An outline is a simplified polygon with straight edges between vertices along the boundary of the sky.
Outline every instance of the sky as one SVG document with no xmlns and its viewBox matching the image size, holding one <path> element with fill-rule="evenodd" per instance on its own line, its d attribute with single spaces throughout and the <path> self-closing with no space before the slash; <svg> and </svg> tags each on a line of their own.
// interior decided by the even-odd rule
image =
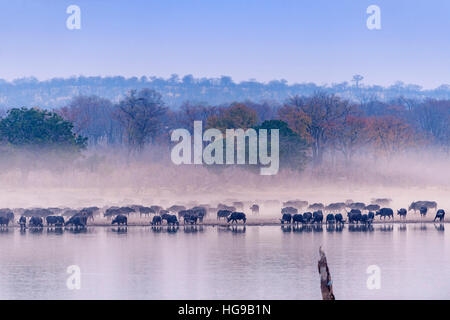
<svg viewBox="0 0 450 320">
<path fill-rule="evenodd" d="M 9 80 L 33 76 L 41 80 L 57 77 L 83 76 L 158 76 L 166 78 L 175 72 L 181 76 L 191 74 L 195 77 L 209 77 L 230 76 L 236 81 L 254 79 L 265 82 L 276 79 L 284 79 L 291 83 L 314 82 L 318 84 L 329 84 L 350 81 L 354 74 L 363 74 L 365 84 L 391 85 L 397 81 L 420 85 L 427 89 L 450 83 L 450 0 L 440 0 L 214 0 L 0 0 L 0 78 Z M 67 15 L 66 10 L 69 5 L 78 5 L 81 11 L 81 30 L 69 30 L 66 26 Z M 365 11 L 369 5 L 378 5 L 381 11 L 381 30 L 369 30 L 365 24 L 369 16 Z"/>
</svg>

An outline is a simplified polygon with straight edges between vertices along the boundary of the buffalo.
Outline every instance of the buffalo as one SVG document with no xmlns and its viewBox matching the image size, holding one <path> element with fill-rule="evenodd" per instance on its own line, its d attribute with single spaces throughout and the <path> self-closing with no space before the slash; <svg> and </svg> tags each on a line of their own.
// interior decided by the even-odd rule
<svg viewBox="0 0 450 320">
<path fill-rule="evenodd" d="M 85 228 L 87 224 L 87 216 L 84 216 L 76 215 L 72 217 L 65 223 L 65 226 L 73 226 L 78 229 L 79 228 Z"/>
<path fill-rule="evenodd" d="M 10 219 L 6 217 L 2 216 L 0 216 L 0 227 L 8 227 L 8 226 Z"/>
<path fill-rule="evenodd" d="M 259 214 L 259 205 L 255 204 L 253 204 L 250 208 L 252 212 L 252 214 L 257 215 Z"/>
<path fill-rule="evenodd" d="M 168 226 L 169 225 L 173 225 L 171 226 L 178 225 L 179 225 L 178 219 L 177 219 L 176 215 L 164 214 L 160 217 L 164 220 L 166 220 Z"/>
<path fill-rule="evenodd" d="M 205 218 L 207 214 L 207 210 L 206 208 L 201 206 L 198 206 L 191 209 L 198 218 L 199 221 L 202 222 L 204 218 Z"/>
<path fill-rule="evenodd" d="M 406 219 L 407 214 L 407 210 L 404 208 L 400 208 L 402 209 L 397 210 L 397 215 L 399 215 L 401 219 Z"/>
<path fill-rule="evenodd" d="M 232 212 L 229 210 L 219 210 L 217 213 L 217 220 L 221 220 L 219 219 L 223 218 L 225 219 L 228 218 L 228 216 L 230 216 Z"/>
<path fill-rule="evenodd" d="M 291 215 L 296 214 L 298 213 L 298 209 L 293 207 L 285 207 L 281 209 L 281 213 L 284 214 L 289 214 Z"/>
<path fill-rule="evenodd" d="M 326 219 L 326 223 L 329 224 L 333 224 L 337 221 L 336 220 L 334 215 L 330 213 L 331 214 L 327 214 Z"/>
<path fill-rule="evenodd" d="M 357 209 L 351 209 L 351 211 L 347 214 L 349 222 L 350 223 L 357 223 L 361 221 L 362 217 L 361 210 Z"/>
<path fill-rule="evenodd" d="M 241 212 L 232 212 L 230 216 L 227 219 L 227 221 L 229 224 L 231 220 L 231 223 L 237 223 L 238 220 L 242 220 L 245 225 L 247 218 L 246 217 L 245 213 Z"/>
<path fill-rule="evenodd" d="M 390 208 L 382 208 L 376 212 L 376 216 L 380 215 L 380 221 L 382 217 L 385 220 L 387 216 L 390 219 L 394 219 L 394 217 L 393 210 Z"/>
<path fill-rule="evenodd" d="M 310 212 L 305 212 L 303 215 L 303 219 L 305 223 L 310 223 L 310 222 L 312 219 L 312 213 Z"/>
<path fill-rule="evenodd" d="M 113 224 L 111 225 L 117 224 L 118 226 L 123 225 L 127 226 L 127 217 L 124 215 L 117 215 L 114 219 L 111 224 Z"/>
<path fill-rule="evenodd" d="M 298 225 L 300 223 L 304 223 L 303 215 L 301 214 L 294 214 L 292 217 L 292 223 L 296 225 Z"/>
<path fill-rule="evenodd" d="M 419 212 L 420 210 L 420 215 L 423 217 L 425 217 L 427 213 L 428 209 L 427 207 L 423 206 L 421 208 L 420 206 Z"/>
<path fill-rule="evenodd" d="M 290 224 L 292 219 L 292 215 L 289 213 L 285 213 L 282 215 L 282 219 L 280 219 L 281 224 L 287 223 Z"/>
<path fill-rule="evenodd" d="M 313 213 L 313 219 L 312 223 L 316 223 L 321 224 L 323 221 L 323 212 L 320 210 Z"/>
<path fill-rule="evenodd" d="M 439 220 L 441 223 L 444 219 L 445 215 L 445 211 L 443 209 L 439 209 L 438 211 L 437 209 L 436 215 L 433 221 L 434 221 L 439 218 Z"/>
<path fill-rule="evenodd" d="M 375 212 L 379 210 L 380 210 L 381 206 L 380 208 L 380 205 L 376 204 L 372 204 L 368 205 L 363 209 L 369 211 L 369 212 L 371 211 L 375 211 Z"/>
<path fill-rule="evenodd" d="M 199 219 L 198 215 L 196 213 L 192 212 L 192 213 L 185 214 L 183 218 L 184 218 L 184 223 L 187 224 L 197 224 L 197 220 Z"/>
<path fill-rule="evenodd" d="M 65 222 L 63 217 L 61 216 L 47 216 L 46 219 L 47 226 L 56 226 L 60 227 L 64 225 Z"/>
<path fill-rule="evenodd" d="M 346 221 L 343 218 L 342 214 L 341 213 L 337 213 L 335 216 L 335 220 L 337 224 L 342 224 Z"/>
<path fill-rule="evenodd" d="M 157 226 L 155 225 L 160 225 L 162 224 L 162 220 L 161 216 L 157 216 L 155 215 L 152 220 L 151 225 Z"/>
<path fill-rule="evenodd" d="M 43 223 L 43 219 L 40 217 L 36 216 L 32 216 L 29 222 L 29 226 L 33 228 L 38 228 L 38 227 L 42 228 L 44 226 Z"/>
<path fill-rule="evenodd" d="M 434 201 L 419 201 L 415 202 L 412 202 L 409 207 L 408 210 L 409 211 L 413 210 L 415 212 L 420 211 L 421 207 L 424 207 L 428 209 L 437 209 L 437 203 Z"/>
<path fill-rule="evenodd" d="M 19 223 L 21 229 L 25 229 L 26 227 L 26 222 L 27 224 L 26 218 L 25 216 L 21 216 L 19 219 L 18 223 Z"/>
</svg>

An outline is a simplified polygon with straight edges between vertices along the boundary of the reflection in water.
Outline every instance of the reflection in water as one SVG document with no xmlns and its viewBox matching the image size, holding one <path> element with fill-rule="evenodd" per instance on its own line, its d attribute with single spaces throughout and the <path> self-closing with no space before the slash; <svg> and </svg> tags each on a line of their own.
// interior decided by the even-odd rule
<svg viewBox="0 0 450 320">
<path fill-rule="evenodd" d="M 128 230 L 127 226 L 119 226 L 117 227 L 113 227 L 111 228 L 112 232 L 115 232 L 121 234 L 126 234 Z"/>
<path fill-rule="evenodd" d="M 364 225 L 326 226 L 301 225 L 297 226 L 250 226 L 189 226 L 176 234 L 178 227 L 155 226 L 151 227 L 91 227 L 83 230 L 28 229 L 25 233 L 16 228 L 0 231 L 0 299 L 247 299 L 321 299 L 317 278 L 318 247 L 322 245 L 326 253 L 335 286 L 335 294 L 341 299 L 450 299 L 450 282 L 441 280 L 450 278 L 450 238 L 444 224 L 437 223 L 429 226 L 425 233 L 415 224 L 405 224 L 369 227 Z M 367 290 L 367 267 L 372 264 L 378 265 L 384 270 L 381 290 Z M 81 290 L 68 290 L 66 286 L 67 276 L 67 266 L 79 265 L 82 276 Z M 123 232 L 127 236 L 116 236 Z M 437 269 L 438 273 L 428 272 Z"/>
<path fill-rule="evenodd" d="M 382 226 L 381 224 L 377 230 L 379 231 L 386 232 L 390 232 L 394 231 L 394 227 L 393 224 L 382 224 Z"/>
<path fill-rule="evenodd" d="M 56 234 L 60 235 L 63 234 L 64 231 L 62 227 L 49 227 L 45 228 L 47 229 L 47 234 Z"/>
<path fill-rule="evenodd" d="M 183 231 L 186 233 L 192 233 L 203 232 L 204 230 L 204 226 L 202 225 L 184 225 L 183 227 Z"/>
</svg>

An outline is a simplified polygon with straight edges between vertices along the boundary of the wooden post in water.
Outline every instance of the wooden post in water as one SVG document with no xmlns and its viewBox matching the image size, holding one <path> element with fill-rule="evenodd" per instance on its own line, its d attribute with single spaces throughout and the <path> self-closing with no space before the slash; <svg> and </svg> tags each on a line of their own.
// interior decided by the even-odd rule
<svg viewBox="0 0 450 320">
<path fill-rule="evenodd" d="M 318 262 L 318 269 L 320 276 L 321 285 L 321 289 L 323 300 L 335 300 L 335 297 L 333 293 L 333 290 L 331 277 L 327 263 L 325 253 L 322 249 L 322 247 L 319 248 L 320 259 Z"/>
</svg>

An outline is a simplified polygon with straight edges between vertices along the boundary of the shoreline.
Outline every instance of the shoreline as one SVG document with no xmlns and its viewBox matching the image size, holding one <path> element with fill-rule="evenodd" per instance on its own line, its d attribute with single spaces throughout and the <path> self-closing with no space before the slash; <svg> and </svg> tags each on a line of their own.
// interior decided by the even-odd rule
<svg viewBox="0 0 450 320">
<path fill-rule="evenodd" d="M 178 227 L 217 227 L 246 226 L 282 226 L 288 227 L 290 226 L 295 227 L 295 224 L 282 224 L 271 217 L 260 221 L 248 221 L 244 224 L 241 222 L 232 224 L 223 221 L 219 222 L 207 221 L 202 223 L 192 224 L 179 223 Z M 404 221 L 400 220 L 383 221 L 373 221 L 370 225 L 376 226 L 377 225 L 392 225 L 421 224 L 448 224 L 450 221 L 438 221 L 428 220 L 412 219 Z M 123 225 L 119 227 L 173 227 L 165 224 L 155 226 L 151 225 L 149 221 L 131 222 L 126 226 Z M 87 227 L 118 227 L 117 225 L 113 225 L 108 221 L 103 222 L 94 222 L 88 223 Z M 321 224 L 300 224 L 297 226 L 327 226 L 326 222 Z M 368 226 L 368 224 L 350 224 L 346 222 L 342 226 Z M 11 227 L 20 229 L 20 225 L 8 226 L 9 229 Z M 66 228 L 64 227 L 47 227 L 46 225 L 42 228 Z M 327 224 L 331 226 L 337 224 Z M 28 230 L 30 227 L 26 226 Z"/>
</svg>

